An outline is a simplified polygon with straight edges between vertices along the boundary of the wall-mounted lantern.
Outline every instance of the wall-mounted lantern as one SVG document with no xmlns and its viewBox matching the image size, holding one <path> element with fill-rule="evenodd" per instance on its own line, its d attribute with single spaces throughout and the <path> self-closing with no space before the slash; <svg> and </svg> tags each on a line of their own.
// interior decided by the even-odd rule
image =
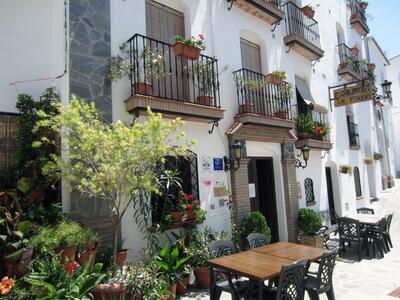
<svg viewBox="0 0 400 300">
<path fill-rule="evenodd" d="M 303 163 L 300 159 L 296 159 L 295 164 L 296 168 L 303 168 L 303 169 L 307 167 L 307 163 L 309 159 L 310 152 L 310 148 L 306 145 L 305 145 L 300 149 L 301 151 L 301 153 L 297 156 L 300 157 L 302 156 L 304 161 L 304 165 Z"/>
<path fill-rule="evenodd" d="M 385 81 L 381 84 L 384 95 L 375 94 L 374 104 L 380 103 L 381 100 L 391 99 L 391 93 L 392 95 L 391 88 L 392 82 L 391 82 L 387 80 L 383 80 Z"/>
<path fill-rule="evenodd" d="M 232 170 L 232 169 L 236 171 L 237 170 L 240 168 L 240 161 L 242 157 L 242 151 L 243 145 L 240 141 L 236 140 L 235 140 L 233 144 L 230 145 L 230 151 L 234 152 L 233 153 L 233 159 L 230 159 L 226 156 L 224 156 L 224 159 L 225 171 Z M 235 164 L 235 160 L 236 162 L 236 167 Z"/>
</svg>

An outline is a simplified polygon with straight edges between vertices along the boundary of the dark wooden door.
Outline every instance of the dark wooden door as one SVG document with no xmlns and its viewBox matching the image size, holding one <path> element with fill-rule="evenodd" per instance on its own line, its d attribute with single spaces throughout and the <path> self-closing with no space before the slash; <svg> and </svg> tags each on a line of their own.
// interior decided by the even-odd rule
<svg viewBox="0 0 400 300">
<path fill-rule="evenodd" d="M 272 238 L 272 242 L 276 242 L 279 241 L 279 235 L 277 213 L 276 203 L 275 184 L 272 158 L 252 158 L 249 163 L 248 170 L 249 184 L 255 184 L 255 197 L 250 198 L 252 211 L 260 211 L 264 215 L 271 230 Z"/>
<path fill-rule="evenodd" d="M 331 211 L 335 211 L 334 197 L 333 192 L 332 178 L 331 169 L 330 167 L 326 167 L 325 169 L 327 186 L 328 199 L 329 209 Z M 331 223 L 334 224 L 335 222 L 335 220 L 331 219 Z"/>
</svg>

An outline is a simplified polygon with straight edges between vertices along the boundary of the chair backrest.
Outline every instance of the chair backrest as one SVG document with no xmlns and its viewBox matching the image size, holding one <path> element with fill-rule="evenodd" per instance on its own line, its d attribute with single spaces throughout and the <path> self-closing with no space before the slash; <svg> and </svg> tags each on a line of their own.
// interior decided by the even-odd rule
<svg viewBox="0 0 400 300">
<path fill-rule="evenodd" d="M 320 215 L 323 221 L 326 226 L 332 225 L 337 223 L 337 220 L 339 217 L 335 210 L 333 209 L 329 209 L 331 210 L 323 210 L 319 212 Z"/>
<path fill-rule="evenodd" d="M 393 214 L 390 214 L 386 216 L 385 229 L 385 233 L 389 234 L 390 233 L 390 229 L 393 216 Z"/>
<path fill-rule="evenodd" d="M 374 214 L 374 209 L 370 208 L 362 207 L 364 208 L 358 208 L 357 211 L 358 214 L 363 214 L 374 215 L 375 213 Z"/>
<path fill-rule="evenodd" d="M 319 264 L 319 266 L 316 285 L 318 290 L 319 290 L 319 293 L 323 293 L 330 289 L 332 286 L 332 277 L 336 259 L 338 252 L 339 248 L 337 248 L 329 252 L 325 253 L 324 253 Z"/>
<path fill-rule="evenodd" d="M 266 235 L 261 233 L 252 233 L 247 236 L 247 240 L 250 247 L 252 249 L 263 246 L 268 244 L 268 241 Z"/>
<path fill-rule="evenodd" d="M 302 260 L 289 265 L 283 266 L 280 273 L 279 282 L 277 290 L 276 300 L 304 300 L 304 279 L 306 270 L 307 260 Z"/>
<path fill-rule="evenodd" d="M 237 252 L 232 241 L 218 240 L 217 240 L 208 245 L 208 248 L 211 258 L 216 258 L 225 256 L 233 254 Z"/>
<path fill-rule="evenodd" d="M 382 218 L 379 222 L 377 227 L 376 225 L 374 228 L 374 232 L 380 235 L 380 237 L 381 235 L 382 237 L 385 232 L 386 228 L 386 222 L 387 224 L 386 218 Z"/>
<path fill-rule="evenodd" d="M 343 217 L 338 219 L 338 225 L 339 237 L 342 239 L 355 240 L 360 238 L 361 234 L 359 221 L 351 218 Z"/>
</svg>

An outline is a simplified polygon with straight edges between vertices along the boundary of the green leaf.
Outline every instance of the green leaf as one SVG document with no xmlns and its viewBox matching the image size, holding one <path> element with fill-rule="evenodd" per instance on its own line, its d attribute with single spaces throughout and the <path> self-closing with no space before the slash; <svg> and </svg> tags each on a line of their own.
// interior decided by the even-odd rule
<svg viewBox="0 0 400 300">
<path fill-rule="evenodd" d="M 6 235 L 0 235 L 0 240 L 4 242 L 6 242 L 8 236 Z"/>
<path fill-rule="evenodd" d="M 22 248 L 6 256 L 6 259 L 11 263 L 16 263 L 21 257 L 25 250 L 25 248 Z"/>
<path fill-rule="evenodd" d="M 32 185 L 31 180 L 28 178 L 22 178 L 18 180 L 17 185 L 18 190 L 19 190 L 25 194 L 28 192 Z"/>
<path fill-rule="evenodd" d="M 166 257 L 169 251 L 170 245 L 168 241 L 163 247 L 161 251 L 160 252 L 160 257 L 162 257 L 162 258 Z"/>
</svg>

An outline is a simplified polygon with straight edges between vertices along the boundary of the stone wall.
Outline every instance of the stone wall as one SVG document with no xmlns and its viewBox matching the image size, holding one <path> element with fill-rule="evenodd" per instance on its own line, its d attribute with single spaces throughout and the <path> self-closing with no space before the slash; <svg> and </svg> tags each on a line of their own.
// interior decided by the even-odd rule
<svg viewBox="0 0 400 300">
<path fill-rule="evenodd" d="M 69 0 L 69 53 L 70 67 L 69 71 L 70 93 L 94 101 L 97 107 L 103 110 L 105 120 L 112 122 L 111 83 L 107 76 L 108 67 L 111 55 L 110 32 L 111 27 L 110 22 L 110 0 Z"/>
</svg>

